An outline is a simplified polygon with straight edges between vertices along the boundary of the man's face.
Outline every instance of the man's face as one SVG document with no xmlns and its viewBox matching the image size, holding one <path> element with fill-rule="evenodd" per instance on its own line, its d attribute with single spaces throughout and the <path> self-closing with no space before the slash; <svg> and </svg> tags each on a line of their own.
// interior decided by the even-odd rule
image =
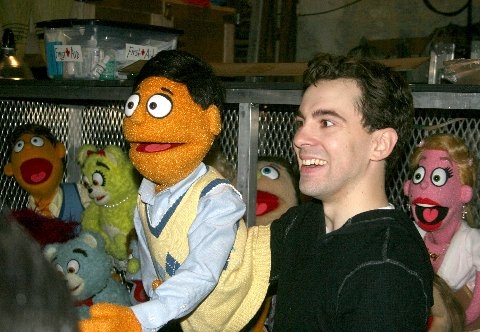
<svg viewBox="0 0 480 332">
<path fill-rule="evenodd" d="M 449 156 L 448 151 L 438 150 L 424 150 L 421 155 L 418 166 L 411 179 L 406 182 L 404 186 L 404 192 L 409 198 L 413 215 L 415 220 L 419 227 L 426 231 L 434 231 L 441 228 L 452 226 L 452 224 L 461 221 L 461 216 L 462 206 L 470 201 L 472 194 L 471 186 L 462 185 L 458 167 Z"/>
<path fill-rule="evenodd" d="M 219 111 L 214 105 L 205 110 L 199 105 L 193 101 L 185 85 L 160 77 L 150 77 L 141 82 L 135 94 L 128 99 L 125 110 L 126 116 L 123 121 L 123 130 L 125 138 L 130 144 L 129 155 L 133 164 L 144 177 L 159 185 L 163 189 L 176 183 L 183 179 L 198 166 L 210 147 L 215 137 L 220 131 L 221 127 Z"/>
<path fill-rule="evenodd" d="M 63 162 L 66 152 L 65 147 L 62 143 L 58 143 L 54 146 L 48 139 L 40 135 L 25 133 L 16 141 L 13 147 L 9 162 L 5 166 L 4 171 L 6 175 L 13 176 L 20 186 L 33 196 L 37 198 L 44 196 L 50 196 L 55 193 L 59 185 L 62 180 L 64 167 Z"/>
<path fill-rule="evenodd" d="M 369 161 L 369 153 L 371 141 L 370 135 L 361 125 L 362 115 L 356 111 L 355 106 L 361 95 L 360 90 L 353 80 L 338 79 L 328 81 L 318 81 L 316 86 L 312 85 L 305 92 L 299 110 L 299 115 L 297 119 L 298 128 L 294 138 L 294 146 L 300 168 L 300 190 L 305 194 L 326 201 L 346 194 L 351 191 L 356 190 L 356 186 L 363 177 Z"/>
</svg>

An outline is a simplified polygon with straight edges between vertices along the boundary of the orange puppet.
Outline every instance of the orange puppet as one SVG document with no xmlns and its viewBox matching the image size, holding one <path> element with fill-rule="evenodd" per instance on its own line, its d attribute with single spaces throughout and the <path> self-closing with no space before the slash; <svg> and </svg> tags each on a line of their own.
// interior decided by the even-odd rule
<svg viewBox="0 0 480 332">
<path fill-rule="evenodd" d="M 77 233 L 79 229 L 80 217 L 84 207 L 88 202 L 88 197 L 81 186 L 74 183 L 62 183 L 66 151 L 65 145 L 56 139 L 49 128 L 41 125 L 28 123 L 17 127 L 9 137 L 10 158 L 4 167 L 4 173 L 8 176 L 13 176 L 18 184 L 28 193 L 28 210 L 16 211 L 16 216 L 33 234 L 42 245 L 56 239 L 61 243 L 62 234 L 55 235 L 51 232 L 65 232 L 66 238 L 74 225 Z M 29 224 L 29 220 L 36 220 L 35 225 Z M 50 241 L 44 238 L 54 236 Z"/>
<path fill-rule="evenodd" d="M 157 330 L 172 321 L 179 321 L 183 331 L 239 331 L 248 323 L 260 306 L 267 292 L 270 267 L 269 227 L 253 227 L 248 230 L 242 218 L 246 208 L 238 191 L 212 167 L 207 166 L 202 162 L 221 129 L 221 111 L 224 101 L 224 89 L 210 67 L 198 58 L 185 52 L 173 50 L 160 52 L 146 63 L 136 78 L 132 96 L 126 101 L 123 133 L 130 145 L 129 155 L 134 166 L 143 177 L 134 218 L 142 272 L 142 281 L 150 300 L 128 308 L 106 304 L 96 304 L 91 309 L 92 318 L 81 322 L 81 331 Z"/>
</svg>

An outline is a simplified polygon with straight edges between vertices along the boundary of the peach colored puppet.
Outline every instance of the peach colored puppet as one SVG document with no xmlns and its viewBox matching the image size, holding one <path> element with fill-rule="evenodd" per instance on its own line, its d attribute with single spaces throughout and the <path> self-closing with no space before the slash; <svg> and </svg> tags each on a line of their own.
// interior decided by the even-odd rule
<svg viewBox="0 0 480 332">
<path fill-rule="evenodd" d="M 299 199 L 298 187 L 296 177 L 293 172 L 292 167 L 286 160 L 276 157 L 262 157 L 258 159 L 257 170 L 256 222 L 257 225 L 267 225 L 277 219 L 291 207 L 298 205 Z"/>
<path fill-rule="evenodd" d="M 413 175 L 404 185 L 404 193 L 408 196 L 412 213 L 416 224 L 425 241 L 435 272 L 446 281 L 453 290 L 457 291 L 467 286 L 471 293 L 471 300 L 465 312 L 466 324 L 470 324 L 480 317 L 480 230 L 470 227 L 465 220 L 467 210 L 467 204 L 472 200 L 476 178 L 476 159 L 460 138 L 449 134 L 437 134 L 425 138 L 415 149 L 410 159 L 410 166 Z"/>
</svg>

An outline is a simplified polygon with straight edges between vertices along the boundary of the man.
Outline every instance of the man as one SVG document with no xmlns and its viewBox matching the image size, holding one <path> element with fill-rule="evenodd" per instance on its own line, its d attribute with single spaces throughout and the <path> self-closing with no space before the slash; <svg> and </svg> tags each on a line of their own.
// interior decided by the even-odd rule
<svg viewBox="0 0 480 332">
<path fill-rule="evenodd" d="M 291 209 L 271 226 L 272 271 L 271 279 L 277 283 L 277 298 L 274 331 L 425 331 L 432 300 L 433 271 L 424 245 L 412 221 L 401 211 L 389 203 L 385 190 L 385 178 L 411 134 L 413 119 L 413 101 L 408 85 L 398 75 L 382 65 L 372 61 L 320 54 L 310 61 L 304 76 L 305 89 L 297 117 L 298 128 L 293 141 L 300 170 L 300 189 L 303 194 L 313 197 L 313 201 Z"/>
</svg>

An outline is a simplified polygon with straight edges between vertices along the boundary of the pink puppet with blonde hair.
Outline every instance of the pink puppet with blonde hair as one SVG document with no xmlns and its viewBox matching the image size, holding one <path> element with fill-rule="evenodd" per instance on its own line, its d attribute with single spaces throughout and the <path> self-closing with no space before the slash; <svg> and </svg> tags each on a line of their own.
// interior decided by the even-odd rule
<svg viewBox="0 0 480 332">
<path fill-rule="evenodd" d="M 472 219 L 467 223 L 467 216 L 471 218 L 468 207 L 473 197 L 476 180 L 476 170 L 477 162 L 474 155 L 459 137 L 449 134 L 435 134 L 424 139 L 415 149 L 410 159 L 411 178 L 404 183 L 404 194 L 408 196 L 410 206 L 415 223 L 421 234 L 428 249 L 433 267 L 436 273 L 443 278 L 454 291 L 461 291 L 465 286 L 469 289 L 470 300 L 466 307 L 465 316 L 467 325 L 480 320 L 480 230 L 472 227 Z"/>
</svg>

